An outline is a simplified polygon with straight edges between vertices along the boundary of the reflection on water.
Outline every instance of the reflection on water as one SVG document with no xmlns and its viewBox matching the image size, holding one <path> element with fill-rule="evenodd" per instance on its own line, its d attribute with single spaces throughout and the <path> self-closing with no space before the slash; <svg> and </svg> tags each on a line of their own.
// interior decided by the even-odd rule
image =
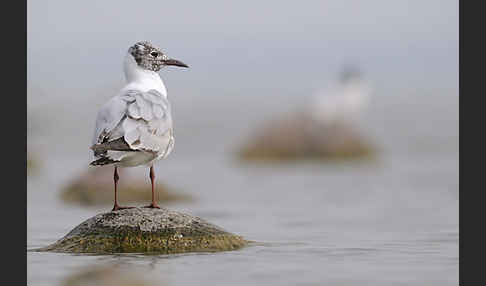
<svg viewBox="0 0 486 286">
<path fill-rule="evenodd" d="M 142 286 L 165 285 L 162 281 L 151 281 L 147 278 L 151 275 L 146 275 L 145 272 L 135 270 L 129 265 L 118 263 L 107 263 L 109 264 L 90 266 L 86 267 L 72 274 L 63 280 L 62 286 L 136 286 Z"/>
<path fill-rule="evenodd" d="M 458 99 L 456 95 L 421 92 L 405 94 L 377 94 L 370 106 L 370 112 L 363 125 L 383 148 L 376 162 L 366 163 L 263 165 L 241 164 L 233 160 L 233 148 L 262 120 L 292 108 L 302 100 L 297 96 L 229 96 L 173 97 L 176 142 L 175 153 L 155 167 L 158 177 L 195 198 L 194 202 L 170 204 L 169 208 L 194 214 L 256 242 L 240 251 L 173 255 L 78 255 L 28 252 L 28 285 L 60 285 L 62 279 L 86 267 L 115 263 L 139 270 L 168 285 L 293 285 L 297 284 L 322 285 L 458 285 Z M 43 168 L 41 175 L 28 178 L 28 249 L 44 246 L 60 238 L 79 223 L 99 212 L 109 210 L 111 206 L 85 207 L 66 205 L 59 200 L 60 187 L 85 168 L 90 159 L 89 146 L 97 105 L 105 100 L 90 98 L 53 107 L 43 120 L 56 125 L 37 124 L 41 129 L 29 138 L 29 145 L 38 152 Z M 136 168 L 141 177 L 146 178 L 145 169 Z"/>
</svg>

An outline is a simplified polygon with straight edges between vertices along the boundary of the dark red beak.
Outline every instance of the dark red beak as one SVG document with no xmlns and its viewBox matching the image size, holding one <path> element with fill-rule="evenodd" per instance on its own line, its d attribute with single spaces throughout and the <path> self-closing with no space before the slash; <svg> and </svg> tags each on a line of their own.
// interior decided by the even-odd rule
<svg viewBox="0 0 486 286">
<path fill-rule="evenodd" d="M 165 66 L 166 65 L 170 65 L 175 66 L 188 68 L 189 66 L 178 60 L 172 59 L 168 59 L 164 61 Z"/>
</svg>

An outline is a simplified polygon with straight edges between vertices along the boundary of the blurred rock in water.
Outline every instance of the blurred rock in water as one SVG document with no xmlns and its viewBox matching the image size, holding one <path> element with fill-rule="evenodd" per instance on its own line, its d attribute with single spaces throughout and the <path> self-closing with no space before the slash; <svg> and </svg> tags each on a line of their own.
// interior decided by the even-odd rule
<svg viewBox="0 0 486 286">
<path fill-rule="evenodd" d="M 113 204 L 114 197 L 113 166 L 107 166 L 105 167 L 89 167 L 85 173 L 81 174 L 61 190 L 61 199 L 66 202 L 83 205 L 90 205 Z M 129 168 L 118 168 L 120 179 L 118 183 L 118 200 L 123 205 L 142 202 L 149 204 L 151 200 L 151 184 L 147 174 L 145 177 L 135 176 Z M 182 194 L 177 191 L 170 189 L 164 184 L 160 182 L 156 182 L 156 198 L 159 203 L 178 201 L 186 201 L 191 199 L 188 195 Z"/>
<path fill-rule="evenodd" d="M 321 160 L 334 159 L 357 159 L 368 158 L 375 154 L 376 149 L 365 135 L 358 129 L 362 114 L 368 106 L 371 90 L 368 82 L 362 79 L 361 72 L 356 67 L 345 67 L 340 74 L 339 80 L 327 87 L 315 93 L 305 105 L 299 106 L 300 110 L 281 119 L 270 122 L 263 128 L 256 131 L 247 143 L 242 146 L 238 153 L 240 158 L 246 160 L 282 160 L 315 159 Z"/>
<path fill-rule="evenodd" d="M 132 269 L 122 268 L 116 265 L 102 265 L 104 266 L 86 268 L 69 276 L 63 281 L 62 286 L 144 286 L 161 285 L 160 282 L 150 281 L 140 272 Z"/>
<path fill-rule="evenodd" d="M 28 152 L 27 155 L 27 160 L 26 164 L 27 170 L 27 176 L 31 176 L 36 175 L 39 173 L 40 169 L 40 162 L 39 158 L 31 153 Z"/>
<path fill-rule="evenodd" d="M 93 253 L 97 254 L 118 253 L 156 253 L 167 254 L 191 252 L 210 252 L 234 250 L 244 247 L 248 242 L 240 236 L 232 234 L 217 226 L 207 222 L 201 218 L 178 212 L 165 209 L 137 208 L 131 208 L 99 214 L 83 222 L 58 241 L 36 251 L 45 251 L 75 253 Z"/>
<path fill-rule="evenodd" d="M 299 112 L 289 115 L 281 119 L 269 123 L 264 127 L 253 134 L 248 142 L 242 146 L 238 152 L 239 158 L 243 160 L 255 160 L 259 161 L 274 160 L 288 160 L 311 159 L 321 160 L 334 159 L 360 159 L 372 157 L 376 151 L 375 147 L 354 127 L 348 123 L 334 122 L 331 124 L 323 124 L 314 120 L 304 112 Z"/>
</svg>

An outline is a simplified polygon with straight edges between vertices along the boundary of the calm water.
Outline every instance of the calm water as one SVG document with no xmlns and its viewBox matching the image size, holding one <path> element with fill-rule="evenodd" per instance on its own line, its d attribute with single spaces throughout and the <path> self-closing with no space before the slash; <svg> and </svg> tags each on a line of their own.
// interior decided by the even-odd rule
<svg viewBox="0 0 486 286">
<path fill-rule="evenodd" d="M 196 198 L 192 203 L 167 205 L 172 209 L 191 213 L 259 243 L 237 251 L 220 253 L 149 256 L 131 255 L 95 256 L 28 252 L 28 285 L 59 285 L 64 278 L 88 266 L 115 264 L 142 271 L 164 285 L 458 285 L 458 96 L 452 91 L 431 91 L 389 92 L 381 91 L 375 96 L 363 126 L 382 149 L 379 159 L 372 163 L 315 164 L 307 163 L 280 166 L 268 165 L 242 165 L 233 160 L 230 153 L 261 120 L 291 109 L 303 99 L 297 95 L 251 96 L 226 94 L 215 96 L 196 95 L 172 97 L 176 132 L 176 148 L 170 158 L 156 166 L 158 178 Z M 59 199 L 60 188 L 85 168 L 90 159 L 89 147 L 95 112 L 106 97 L 83 98 L 72 101 L 65 99 L 56 106 L 45 104 L 34 111 L 28 150 L 35 151 L 43 160 L 43 168 L 39 174 L 28 179 L 28 249 L 44 246 L 57 240 L 78 224 L 99 212 L 109 210 L 111 206 L 91 208 L 64 205 Z M 142 177 L 148 170 L 136 168 Z"/>
</svg>

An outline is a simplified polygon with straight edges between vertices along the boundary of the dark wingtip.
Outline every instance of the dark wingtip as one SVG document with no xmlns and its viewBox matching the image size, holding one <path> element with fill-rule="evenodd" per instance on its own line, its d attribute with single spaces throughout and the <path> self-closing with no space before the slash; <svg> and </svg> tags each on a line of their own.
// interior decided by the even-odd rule
<svg viewBox="0 0 486 286">
<path fill-rule="evenodd" d="M 117 160 L 113 160 L 109 158 L 103 157 L 99 159 L 91 162 L 89 165 L 94 166 L 98 166 L 111 164 L 121 162 Z"/>
</svg>

